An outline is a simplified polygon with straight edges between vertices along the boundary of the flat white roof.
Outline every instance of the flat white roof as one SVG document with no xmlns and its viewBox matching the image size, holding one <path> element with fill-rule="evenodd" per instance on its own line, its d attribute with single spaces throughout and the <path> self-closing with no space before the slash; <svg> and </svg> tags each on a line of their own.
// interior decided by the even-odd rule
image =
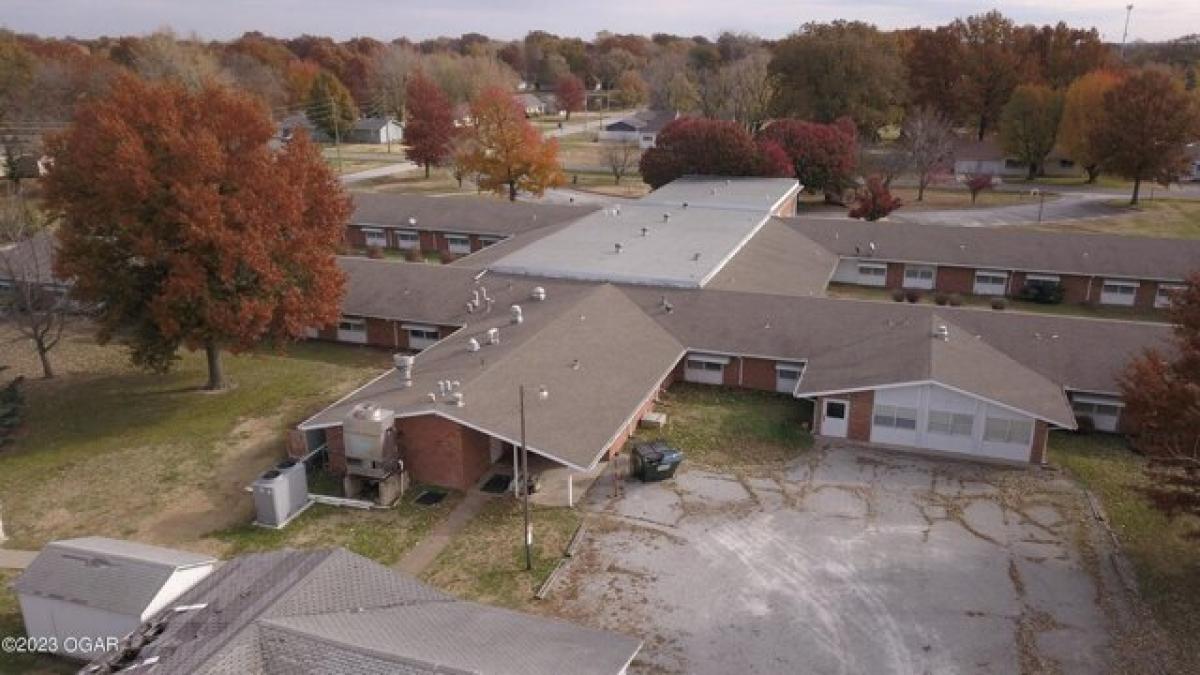
<svg viewBox="0 0 1200 675">
<path fill-rule="evenodd" d="M 686 178 L 674 182 L 640 200 L 608 206 L 581 219 L 496 261 L 490 268 L 498 272 L 593 281 L 690 288 L 702 287 L 751 239 L 785 200 L 790 198 L 799 187 L 797 181 L 786 179 L 708 179 Z"/>
</svg>

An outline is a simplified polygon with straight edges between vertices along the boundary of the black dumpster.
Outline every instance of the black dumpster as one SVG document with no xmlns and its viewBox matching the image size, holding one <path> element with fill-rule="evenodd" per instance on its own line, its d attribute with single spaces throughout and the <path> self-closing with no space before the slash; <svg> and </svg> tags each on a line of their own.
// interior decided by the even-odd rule
<svg viewBox="0 0 1200 675">
<path fill-rule="evenodd" d="M 632 453 L 632 475 L 646 482 L 659 481 L 672 478 L 683 458 L 683 453 L 662 442 L 652 442 L 636 445 Z"/>
</svg>

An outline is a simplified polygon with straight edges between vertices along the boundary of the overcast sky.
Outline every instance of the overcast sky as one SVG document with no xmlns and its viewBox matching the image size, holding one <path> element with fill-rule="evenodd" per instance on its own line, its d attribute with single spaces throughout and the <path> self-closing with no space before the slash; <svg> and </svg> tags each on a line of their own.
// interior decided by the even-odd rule
<svg viewBox="0 0 1200 675">
<path fill-rule="evenodd" d="M 713 36 L 723 30 L 749 31 L 768 38 L 782 37 L 805 21 L 826 21 L 839 18 L 867 20 L 885 28 L 941 24 L 958 17 L 997 8 L 1020 23 L 1053 23 L 1062 19 L 1072 25 L 1097 28 L 1105 40 L 1120 41 L 1125 15 L 1125 2 L 1106 0 L 1009 0 L 1003 3 L 948 0 L 826 0 L 814 2 L 787 0 L 592 0 L 585 2 L 565 0 L 0 0 L 0 25 L 16 31 L 46 35 L 86 37 L 145 33 L 167 25 L 182 34 L 197 33 L 204 38 L 225 39 L 253 30 L 284 38 L 307 33 L 343 38 L 364 35 L 387 41 L 403 35 L 415 39 L 475 32 L 503 39 L 517 38 L 534 29 L 587 38 L 601 30 L 647 34 L 655 32 Z M 1135 3 L 1128 39 L 1162 40 L 1200 31 L 1200 0 L 1146 0 Z"/>
</svg>

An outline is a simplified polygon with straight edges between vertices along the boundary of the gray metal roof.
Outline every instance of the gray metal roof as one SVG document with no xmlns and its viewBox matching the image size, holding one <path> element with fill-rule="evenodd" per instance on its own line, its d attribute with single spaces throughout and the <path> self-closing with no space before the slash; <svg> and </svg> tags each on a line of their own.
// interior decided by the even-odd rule
<svg viewBox="0 0 1200 675">
<path fill-rule="evenodd" d="M 788 218 L 782 221 L 809 239 L 843 257 L 868 257 L 883 261 L 908 262 L 1069 274 L 1180 281 L 1200 268 L 1200 240 L 1033 231 L 1008 228 L 981 228 L 931 225 L 895 222 Z M 871 242 L 875 245 L 874 255 L 869 253 Z"/>
<path fill-rule="evenodd" d="M 353 126 L 353 130 L 374 131 L 378 131 L 382 129 L 390 123 L 400 127 L 400 122 L 392 118 L 378 117 L 365 117 L 357 120 Z"/>
<path fill-rule="evenodd" d="M 54 234 L 46 229 L 37 232 L 34 236 L 6 247 L 0 247 L 0 279 L 47 284 L 55 284 L 60 283 L 53 272 L 56 255 L 57 242 Z"/>
<path fill-rule="evenodd" d="M 595 210 L 595 206 L 584 206 L 514 202 L 485 195 L 475 195 L 439 197 L 424 195 L 377 193 L 352 193 L 355 209 L 350 222 L 359 225 L 456 233 L 508 236 L 553 224 L 580 218 Z"/>
<path fill-rule="evenodd" d="M 18 593 L 58 600 L 139 618 L 175 572 L 181 569 L 215 563 L 214 557 L 172 549 L 100 537 L 86 537 L 52 542 L 46 545 L 30 565 L 12 585 Z"/>
<path fill-rule="evenodd" d="M 567 661 L 580 664 L 572 672 L 614 675 L 631 660 L 642 644 L 633 638 L 457 600 L 410 577 L 342 549 L 314 551 L 285 550 L 241 556 L 229 561 L 174 603 L 185 611 L 168 608 L 147 625 L 159 634 L 152 639 L 130 638 L 128 647 L 140 647 L 125 668 L 155 658 L 154 673 L 210 673 L 281 674 L 299 672 L 340 673 L 398 673 L 410 675 L 468 673 L 557 673 Z M 119 654 L 99 660 L 100 672 L 118 670 Z"/>
</svg>

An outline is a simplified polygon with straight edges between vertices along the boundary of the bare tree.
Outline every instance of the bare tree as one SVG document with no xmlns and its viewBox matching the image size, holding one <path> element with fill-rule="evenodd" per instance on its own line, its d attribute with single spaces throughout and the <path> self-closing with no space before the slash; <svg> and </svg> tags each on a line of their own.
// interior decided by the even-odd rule
<svg viewBox="0 0 1200 675">
<path fill-rule="evenodd" d="M 33 344 L 41 363 L 44 378 L 49 379 L 55 375 L 48 355 L 61 340 L 69 313 L 72 308 L 67 292 L 53 277 L 52 264 L 54 237 L 42 225 L 33 210 L 18 196 L 5 205 L 0 213 L 0 277 L 7 286 L 0 297 L 0 314 L 11 320 L 21 339 L 27 339 Z"/>
<path fill-rule="evenodd" d="M 637 166 L 640 158 L 640 152 L 638 146 L 633 143 L 619 143 L 606 146 L 603 151 L 603 158 L 614 177 L 615 183 L 619 185 L 621 179 Z"/>
<path fill-rule="evenodd" d="M 912 168 L 918 175 L 918 194 L 917 201 L 923 201 L 924 192 L 936 171 L 950 161 L 953 156 L 955 136 L 950 122 L 938 112 L 926 107 L 917 111 L 904 122 L 902 134 L 902 145 Z"/>
<path fill-rule="evenodd" d="M 757 132 L 768 117 L 769 106 L 773 96 L 772 78 L 768 68 L 770 57 L 769 51 L 759 49 L 724 67 L 721 72 L 727 83 L 729 116 L 741 124 L 751 133 Z"/>
</svg>

